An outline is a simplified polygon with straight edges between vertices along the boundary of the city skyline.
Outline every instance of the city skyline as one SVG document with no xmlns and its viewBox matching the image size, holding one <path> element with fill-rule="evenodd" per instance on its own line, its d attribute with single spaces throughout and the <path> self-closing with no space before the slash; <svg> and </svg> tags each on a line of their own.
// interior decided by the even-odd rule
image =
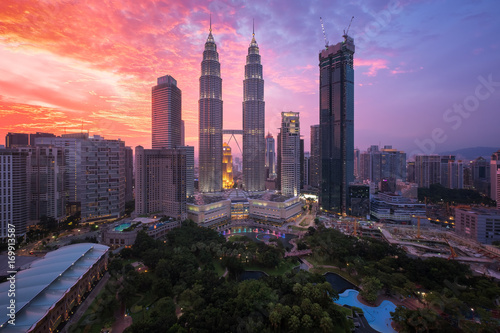
<svg viewBox="0 0 500 333">
<path fill-rule="evenodd" d="M 90 6 L 54 5 L 57 10 L 41 3 L 29 1 L 12 5 L 0 4 L 1 26 L 0 58 L 10 65 L 2 68 L 3 79 L 0 83 L 0 136 L 13 132 L 33 133 L 37 131 L 61 134 L 83 130 L 113 139 L 121 138 L 130 146 L 142 145 L 148 148 L 151 141 L 150 90 L 157 77 L 171 75 L 176 78 L 183 93 L 183 118 L 186 122 L 186 144 L 198 147 L 197 133 L 199 64 L 211 12 L 214 33 L 220 54 L 225 108 L 224 129 L 240 129 L 244 64 L 253 17 L 259 39 L 266 82 L 266 131 L 276 136 L 281 111 L 300 112 L 306 148 L 310 146 L 308 128 L 318 122 L 318 79 L 317 52 L 325 46 L 318 16 L 323 17 L 328 40 L 333 44 L 347 27 L 351 15 L 356 16 L 349 32 L 357 46 L 357 56 L 354 63 L 356 88 L 355 146 L 363 150 L 375 143 L 394 145 L 410 154 L 422 144 L 425 154 L 466 147 L 495 145 L 495 126 L 500 120 L 500 115 L 496 109 L 500 100 L 500 73 L 494 56 L 500 46 L 494 36 L 500 25 L 494 18 L 500 7 L 494 2 L 446 1 L 438 3 L 399 1 L 382 1 L 369 5 L 328 4 L 320 1 L 305 4 L 297 2 L 277 2 L 264 7 L 261 2 L 230 4 L 220 1 L 169 5 L 160 2 L 135 5 L 123 3 Z M 463 105 L 462 112 L 454 112 L 455 105 Z M 236 156 L 240 153 L 237 147 L 232 147 Z"/>
</svg>

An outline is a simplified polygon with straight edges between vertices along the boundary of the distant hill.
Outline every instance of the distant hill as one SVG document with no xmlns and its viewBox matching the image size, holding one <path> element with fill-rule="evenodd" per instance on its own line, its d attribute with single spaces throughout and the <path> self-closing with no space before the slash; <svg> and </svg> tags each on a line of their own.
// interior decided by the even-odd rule
<svg viewBox="0 0 500 333">
<path fill-rule="evenodd" d="M 491 159 L 492 154 L 500 149 L 500 147 L 473 147 L 471 148 L 467 148 L 451 151 L 445 151 L 440 153 L 440 155 L 456 155 L 458 160 L 459 159 L 473 160 L 481 156 L 487 160 Z"/>
</svg>

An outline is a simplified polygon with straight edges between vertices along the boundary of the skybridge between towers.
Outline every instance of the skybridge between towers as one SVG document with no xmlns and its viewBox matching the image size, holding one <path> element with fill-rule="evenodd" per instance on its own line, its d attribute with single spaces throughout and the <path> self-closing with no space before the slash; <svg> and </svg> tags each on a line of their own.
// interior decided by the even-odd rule
<svg viewBox="0 0 500 333">
<path fill-rule="evenodd" d="M 241 154 L 242 152 L 242 150 L 236 138 L 236 135 L 243 135 L 243 130 L 224 130 L 223 128 L 222 133 L 224 135 L 230 135 L 229 141 L 227 142 L 228 144 L 230 143 L 232 138 L 234 138 L 234 140 L 236 143 L 240 151 Z"/>
</svg>

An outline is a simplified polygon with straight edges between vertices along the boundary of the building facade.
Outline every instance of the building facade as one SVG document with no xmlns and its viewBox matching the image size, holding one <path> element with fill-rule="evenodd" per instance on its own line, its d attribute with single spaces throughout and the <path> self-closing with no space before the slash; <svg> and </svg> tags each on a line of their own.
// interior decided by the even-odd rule
<svg viewBox="0 0 500 333">
<path fill-rule="evenodd" d="M 223 108 L 222 95 L 222 81 L 220 71 L 219 57 L 216 44 L 210 26 L 210 32 L 206 42 L 201 65 L 199 112 L 199 192 L 217 192 L 222 190 L 222 156 L 223 152 L 222 147 Z"/>
<path fill-rule="evenodd" d="M 320 207 L 326 211 L 341 213 L 348 213 L 349 206 L 348 197 L 348 186 L 354 179 L 354 79 L 353 56 L 355 52 L 355 47 L 353 39 L 344 34 L 344 41 L 328 47 L 319 53 L 320 83 L 320 114 L 321 178 L 321 188 L 319 198 Z"/>
<path fill-rule="evenodd" d="M 500 210 L 475 207 L 470 209 L 455 209 L 455 232 L 462 237 L 476 241 L 483 244 L 491 244 L 495 241 L 500 241 Z"/>
<path fill-rule="evenodd" d="M 415 155 L 415 181 L 419 187 L 423 187 L 428 188 L 431 184 L 435 184 L 440 183 L 440 178 L 441 170 L 440 166 L 441 158 L 439 155 Z"/>
<path fill-rule="evenodd" d="M 59 222 L 66 218 L 66 200 L 64 184 L 64 179 L 66 174 L 64 148 L 47 145 L 39 145 L 32 147 L 17 148 L 21 151 L 27 152 L 27 171 L 29 191 L 29 210 L 30 214 L 29 218 L 30 224 L 37 224 L 43 216 L 55 218 Z"/>
<path fill-rule="evenodd" d="M 406 153 L 392 148 L 392 146 L 385 146 L 380 151 L 378 146 L 372 145 L 367 151 L 360 154 L 360 168 L 359 177 L 362 181 L 366 180 L 378 183 L 385 179 L 387 180 L 391 179 L 395 181 L 398 180 L 406 180 Z"/>
<path fill-rule="evenodd" d="M 22 152 L 12 149 L 0 149 L 0 238 L 5 240 L 12 231 L 12 224 L 15 228 L 14 232 L 17 237 L 23 236 L 26 232 L 29 215 L 29 202 L 28 197 L 29 185 L 27 173 L 27 159 L 28 155 L 26 152 Z"/>
<path fill-rule="evenodd" d="M 276 178 L 276 159 L 275 140 L 271 133 L 268 133 L 266 137 L 266 143 L 265 162 L 265 166 L 267 170 L 266 173 L 267 178 L 273 179 Z"/>
<path fill-rule="evenodd" d="M 301 165 L 300 160 L 300 129 L 299 112 L 281 112 L 282 120 L 279 139 L 281 141 L 279 145 L 280 151 L 278 151 L 280 158 L 281 191 L 284 196 L 298 196 L 300 193 Z"/>
<path fill-rule="evenodd" d="M 66 173 L 65 178 L 65 191 L 67 205 L 77 205 L 81 211 L 81 218 L 83 222 L 90 222 L 108 220 L 121 217 L 125 210 L 126 179 L 125 168 L 125 142 L 120 140 L 106 140 L 102 137 L 97 135 L 89 137 L 87 133 L 76 133 L 72 134 L 65 134 L 60 137 L 42 137 L 36 138 L 36 145 L 46 144 L 62 148 L 64 152 Z"/>
<path fill-rule="evenodd" d="M 251 191 L 261 191 L 265 189 L 266 172 L 265 171 L 265 152 L 266 148 L 265 135 L 265 113 L 264 90 L 264 83 L 262 71 L 261 58 L 258 45 L 253 34 L 246 59 L 245 72 L 245 78 L 243 82 L 243 149 L 242 153 L 243 165 L 243 183 L 246 190 Z"/>
<path fill-rule="evenodd" d="M 13 133 L 9 132 L 6 136 L 5 141 L 5 148 L 13 148 L 21 146 L 28 146 L 29 144 L 29 134 L 25 133 Z"/>
<path fill-rule="evenodd" d="M 176 219 L 183 220 L 187 218 L 186 211 L 186 150 L 174 148 L 170 149 L 145 149 L 141 146 L 135 147 L 135 168 L 136 172 L 135 181 L 136 196 L 135 201 L 135 214 L 140 215 L 156 213 L 165 215 Z"/>
<path fill-rule="evenodd" d="M 157 85 L 152 88 L 152 149 L 168 149 L 181 146 L 182 142 L 181 132 L 182 130 L 182 106 L 181 91 L 177 86 L 177 82 L 170 74 L 157 79 Z"/>
<path fill-rule="evenodd" d="M 310 185 L 314 187 L 319 188 L 321 184 L 321 177 L 320 170 L 321 166 L 320 147 L 321 147 L 320 142 L 320 125 L 312 125 L 310 129 L 310 178 Z"/>
<path fill-rule="evenodd" d="M 126 146 L 124 152 L 125 150 L 125 202 L 129 202 L 133 200 L 134 200 L 134 195 L 133 191 L 134 187 L 133 170 L 133 151 L 131 147 L 127 146 Z"/>
<path fill-rule="evenodd" d="M 426 208 L 424 203 L 420 203 L 416 200 L 407 198 L 391 193 L 380 193 L 372 197 L 371 204 L 371 216 L 376 221 L 397 223 L 406 224 L 411 222 L 413 216 L 426 216 Z"/>
<path fill-rule="evenodd" d="M 233 166 L 232 159 L 231 148 L 227 143 L 223 143 L 223 188 L 226 189 L 230 189 L 232 188 L 234 184 L 233 177 Z"/>
<path fill-rule="evenodd" d="M 490 165 L 490 173 L 491 193 L 491 198 L 497 202 L 497 208 L 500 208 L 500 150 L 492 154 Z"/>
</svg>

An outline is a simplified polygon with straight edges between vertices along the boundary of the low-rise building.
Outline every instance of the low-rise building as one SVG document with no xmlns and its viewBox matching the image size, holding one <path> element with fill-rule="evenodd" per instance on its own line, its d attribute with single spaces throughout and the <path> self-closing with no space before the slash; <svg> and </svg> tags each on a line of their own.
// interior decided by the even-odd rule
<svg viewBox="0 0 500 333">
<path fill-rule="evenodd" d="M 82 302 L 85 296 L 102 277 L 107 268 L 109 247 L 105 245 L 86 243 L 65 246 L 55 251 L 47 253 L 44 257 L 31 263 L 30 268 L 17 273 L 15 277 L 15 298 L 9 296 L 11 285 L 10 281 L 0 284 L 0 332 L 34 332 L 38 333 L 55 332 L 61 323 L 69 319 L 73 309 Z M 9 314 L 13 315 L 15 319 L 15 325 L 8 324 Z M 9 307 L 15 299 L 15 305 L 12 311 Z"/>
<path fill-rule="evenodd" d="M 292 197 L 275 194 L 271 192 L 266 192 L 264 195 L 248 198 L 249 206 L 249 218 L 281 224 L 301 214 L 302 210 L 302 203 L 299 196 Z"/>
<path fill-rule="evenodd" d="M 180 226 L 182 221 L 172 218 L 156 217 L 154 218 L 136 218 L 132 220 L 123 220 L 104 228 L 101 235 L 101 239 L 104 244 L 115 247 L 122 246 L 128 247 L 133 245 L 139 231 L 145 231 L 148 235 L 154 239 L 158 239 L 163 237 L 171 230 Z"/>
<path fill-rule="evenodd" d="M 426 216 L 426 211 L 425 204 L 420 203 L 416 200 L 408 198 L 392 193 L 380 193 L 372 197 L 371 204 L 371 210 L 370 210 L 372 218 L 377 221 L 382 221 L 398 223 L 408 223 L 412 220 L 412 216 Z"/>
<path fill-rule="evenodd" d="M 476 241 L 485 244 L 491 244 L 495 241 L 500 241 L 500 209 L 492 209 L 475 207 L 468 209 L 455 209 L 455 230 L 456 234 L 462 237 Z"/>
<path fill-rule="evenodd" d="M 219 195 L 212 195 L 196 194 L 195 196 L 188 198 L 187 207 L 187 211 L 188 219 L 192 220 L 199 225 L 205 227 L 215 228 L 226 223 L 231 219 L 231 200 Z"/>
</svg>

